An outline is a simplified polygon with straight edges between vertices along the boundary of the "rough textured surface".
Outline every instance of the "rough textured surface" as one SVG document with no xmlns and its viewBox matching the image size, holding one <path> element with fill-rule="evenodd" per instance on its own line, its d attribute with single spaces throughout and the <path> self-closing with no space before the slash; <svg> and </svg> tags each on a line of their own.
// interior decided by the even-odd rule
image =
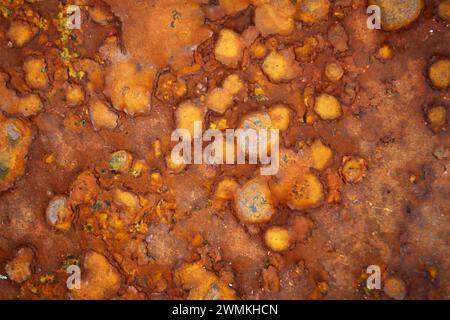
<svg viewBox="0 0 450 320">
<path fill-rule="evenodd" d="M 81 298 L 106 299 L 229 298 L 252 299 L 450 299 L 448 246 L 450 201 L 448 116 L 450 99 L 448 88 L 433 87 L 427 69 L 437 60 L 450 57 L 448 22 L 438 16 L 438 1 L 424 1 L 424 9 L 397 7 L 401 2 L 421 6 L 422 1 L 390 1 L 388 18 L 394 25 L 383 30 L 368 30 L 365 0 L 318 1 L 324 5 L 317 19 L 301 22 L 300 5 L 278 1 L 109 1 L 84 0 L 81 31 L 64 29 L 63 7 L 53 0 L 44 2 L 0 1 L 0 74 L 4 96 L 0 102 L 0 270 L 0 299 L 58 299 Z M 173 147 L 169 137 L 176 126 L 176 110 L 188 100 L 203 110 L 204 128 L 238 128 L 245 115 L 267 112 L 280 103 L 290 109 L 290 118 L 280 138 L 284 169 L 279 176 L 268 177 L 274 212 L 269 221 L 259 224 L 244 223 L 236 213 L 236 195 L 249 180 L 261 178 L 257 165 L 190 165 L 169 170 L 166 160 Z M 239 57 L 232 69 L 215 59 L 214 50 L 221 29 L 233 30 L 239 37 Z M 209 92 L 222 87 L 225 79 L 235 73 L 243 82 L 220 115 L 203 105 Z M 323 93 L 337 98 L 343 111 L 328 122 L 314 112 L 315 99 Z M 54 198 L 62 196 L 70 218 L 63 228 L 55 228 L 46 215 Z M 271 251 L 265 242 L 266 231 L 274 226 L 287 230 L 289 242 L 280 252 Z M 41 71 L 46 85 L 32 87 L 23 64 L 34 57 L 46 62 Z M 311 184 L 298 185 L 312 176 L 321 195 L 310 206 L 291 206 L 286 197 L 308 198 L 313 193 Z M 366 283 L 368 265 L 377 265 L 381 268 L 382 290 L 368 290 Z M 81 290 L 69 290 L 66 285 L 68 265 L 81 267 Z M 345 74 L 334 82 L 327 79 L 324 68 L 332 62 L 341 66 Z M 276 52 L 290 52 L 281 69 L 276 61 L 264 69 L 264 61 Z M 427 112 L 438 105 L 444 108 L 436 124 L 428 124 Z M 84 94 L 75 103 L 65 95 L 68 87 L 79 86 Z M 111 155 L 118 151 L 128 151 L 127 163 L 111 163 Z M 316 151 L 319 139 L 329 149 L 322 155 Z M 387 44 L 390 55 L 378 50 Z M 445 79 L 447 68 L 438 71 Z M 114 170 L 115 164 L 127 170 Z M 227 42 L 220 47 L 227 52 Z M 93 109 L 94 102 L 103 107 Z"/>
</svg>

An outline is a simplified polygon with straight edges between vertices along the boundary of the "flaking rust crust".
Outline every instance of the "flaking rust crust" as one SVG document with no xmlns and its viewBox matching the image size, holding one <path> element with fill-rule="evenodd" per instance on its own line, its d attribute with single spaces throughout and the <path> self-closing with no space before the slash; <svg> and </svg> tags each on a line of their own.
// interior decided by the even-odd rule
<svg viewBox="0 0 450 320">
<path fill-rule="evenodd" d="M 450 202 L 449 157 L 450 56 L 449 1 L 275 0 L 65 1 L 0 1 L 0 276 L 0 299 L 450 299 L 448 242 Z M 169 156 L 175 144 L 170 137 L 176 127 L 193 131 L 194 121 L 203 121 L 203 129 L 212 128 L 223 132 L 228 128 L 280 129 L 280 156 L 280 170 L 273 176 L 261 176 L 259 165 L 236 165 L 180 164 Z M 65 9 L 73 3 L 81 10 L 81 28 L 67 29 Z M 368 30 L 366 9 L 370 5 L 381 6 L 381 29 Z M 381 289 L 367 288 L 368 266 L 380 267 Z M 70 266 L 81 268 L 80 289 L 67 286 Z"/>
</svg>

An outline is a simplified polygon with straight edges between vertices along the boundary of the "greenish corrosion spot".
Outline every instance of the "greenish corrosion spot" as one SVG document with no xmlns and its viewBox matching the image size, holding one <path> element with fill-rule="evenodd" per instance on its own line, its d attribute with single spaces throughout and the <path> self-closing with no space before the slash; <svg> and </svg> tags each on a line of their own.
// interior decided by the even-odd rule
<svg viewBox="0 0 450 320">
<path fill-rule="evenodd" d="M 265 102 L 269 100 L 269 98 L 263 95 L 256 95 L 255 98 L 256 101 L 259 102 Z"/>
<path fill-rule="evenodd" d="M 102 209 L 103 207 L 103 202 L 101 200 L 97 200 L 92 206 L 92 208 L 94 211 L 98 211 Z"/>
<path fill-rule="evenodd" d="M 69 268 L 68 267 L 73 265 L 80 266 L 80 260 L 79 258 L 72 255 L 67 255 L 69 256 L 66 256 L 61 266 L 61 268 L 64 272 L 65 271 Z"/>
<path fill-rule="evenodd" d="M 111 160 L 110 158 L 109 164 L 110 168 L 114 171 L 120 171 L 120 170 L 124 165 L 127 160 L 127 154 L 124 152 L 122 150 L 111 155 Z"/>
</svg>

